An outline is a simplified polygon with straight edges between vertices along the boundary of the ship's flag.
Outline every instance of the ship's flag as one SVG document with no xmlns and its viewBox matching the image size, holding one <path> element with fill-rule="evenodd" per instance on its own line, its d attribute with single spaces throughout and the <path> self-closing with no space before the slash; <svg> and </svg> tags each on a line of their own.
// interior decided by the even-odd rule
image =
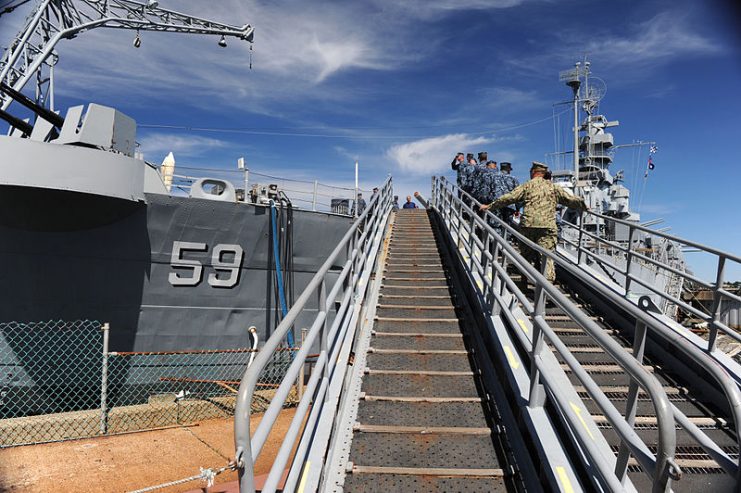
<svg viewBox="0 0 741 493">
<path fill-rule="evenodd" d="M 658 147 L 655 145 L 651 145 L 649 151 L 650 154 L 654 154 L 658 152 Z"/>
<path fill-rule="evenodd" d="M 654 163 L 653 162 L 652 157 L 649 157 L 648 162 L 648 168 L 649 170 L 653 170 L 655 167 Z"/>
</svg>

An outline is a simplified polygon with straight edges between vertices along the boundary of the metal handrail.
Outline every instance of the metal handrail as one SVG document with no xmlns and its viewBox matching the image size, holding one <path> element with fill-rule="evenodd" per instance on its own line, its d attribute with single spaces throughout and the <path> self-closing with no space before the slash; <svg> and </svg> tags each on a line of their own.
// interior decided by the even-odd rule
<svg viewBox="0 0 741 493">
<path fill-rule="evenodd" d="M 319 338 L 320 352 L 294 417 L 262 491 L 273 491 L 277 488 L 281 474 L 296 440 L 312 434 L 311 425 L 316 422 L 310 418 L 301 431 L 310 403 L 322 402 L 329 386 L 328 381 L 336 365 L 336 348 L 355 332 L 347 329 L 351 319 L 348 315 L 353 312 L 365 270 L 369 268 L 369 255 L 375 243 L 380 241 L 381 235 L 376 234 L 384 223 L 391 209 L 393 194 L 392 184 L 390 176 L 378 194 L 371 198 L 369 206 L 355 221 L 301 294 L 261 349 L 241 380 L 236 401 L 234 422 L 235 462 L 239 471 L 240 492 L 255 492 L 254 475 L 254 464 L 290 392 L 314 342 Z M 251 405 L 260 375 L 270 362 L 298 318 L 307 308 L 307 304 L 313 297 L 317 297 L 317 312 L 301 348 L 295 354 L 286 374 L 254 434 L 250 438 L 250 423 Z M 348 258 L 328 294 L 328 273 L 343 252 Z M 330 312 L 342 290 L 342 298 L 330 329 L 328 322 Z"/>
<path fill-rule="evenodd" d="M 629 354 L 598 325 L 588 317 L 562 293 L 545 279 L 542 273 L 523 260 L 515 249 L 500 234 L 458 197 L 456 187 L 447 187 L 447 181 L 439 177 L 433 190 L 433 206 L 452 227 L 461 232 L 463 221 L 451 221 L 450 208 L 456 205 L 459 211 L 465 211 L 470 215 L 469 240 L 465 247 L 471 258 L 471 264 L 479 273 L 490 297 L 496 300 L 500 307 L 506 307 L 503 297 L 488 280 L 485 265 L 475 261 L 474 243 L 478 245 L 482 257 L 487 258 L 495 268 L 497 282 L 507 278 L 506 269 L 500 267 L 486 245 L 492 245 L 504 259 L 511 260 L 536 286 L 536 300 L 530 314 L 533 321 L 533 343 L 527 344 L 524 334 L 514 331 L 531 358 L 530 405 L 540 400 L 539 389 L 543 384 L 554 398 L 564 417 L 579 438 L 580 445 L 586 450 L 590 460 L 611 488 L 622 489 L 621 480 L 611 464 L 604 460 L 593 440 L 569 407 L 568 401 L 554 383 L 541 358 L 544 347 L 544 338 L 548 340 L 583 384 L 588 393 L 602 410 L 623 444 L 630 450 L 653 481 L 654 491 L 669 491 L 672 479 L 679 479 L 681 472 L 674 460 L 676 441 L 676 432 L 671 404 L 661 384 L 643 368 L 642 364 Z M 632 381 L 644 389 L 653 403 L 656 413 L 659 439 L 656 457 L 652 454 L 647 446 L 635 432 L 630 421 L 622 416 L 555 333 L 544 318 L 546 294 L 598 343 L 630 376 Z M 485 233 L 487 239 L 482 241 L 476 238 L 475 225 Z M 509 230 L 511 234 L 536 247 L 514 230 Z M 451 206 L 442 212 L 437 205 L 446 201 Z M 520 290 L 516 289 L 513 293 L 518 299 L 526 299 Z"/>
<path fill-rule="evenodd" d="M 566 258 L 543 249 L 527 239 L 509 225 L 488 211 L 486 217 L 493 220 L 507 232 L 537 251 L 543 256 L 551 259 L 563 269 L 609 300 L 615 305 L 636 319 L 637 323 L 644 324 L 646 328 L 652 330 L 688 356 L 691 360 L 707 371 L 724 394 L 734 422 L 737 444 L 741 449 L 741 436 L 739 432 L 741 423 L 741 391 L 724 367 L 713 357 L 693 344 L 689 344 L 685 338 L 656 317 L 660 312 L 649 297 L 643 296 L 636 305 L 603 283 L 597 282 L 585 271 Z M 726 472 L 741 480 L 741 457 L 734 460 L 695 425 L 675 406 L 671 404 L 677 421 Z M 640 229 L 649 229 L 641 226 Z"/>
<path fill-rule="evenodd" d="M 624 253 L 627 258 L 626 267 L 622 269 L 609 262 L 609 266 L 625 278 L 624 295 L 628 296 L 630 292 L 630 283 L 635 282 L 669 303 L 680 307 L 698 317 L 709 324 L 708 351 L 713 353 L 719 331 L 740 342 L 741 336 L 721 321 L 721 308 L 724 300 L 741 302 L 741 297 L 724 289 L 723 285 L 727 260 L 741 264 L 740 256 L 638 224 L 591 211 L 586 211 L 577 225 L 563 220 L 563 226 L 577 230 L 579 237 L 577 243 L 567 242 L 577 249 L 578 263 L 580 263 L 582 252 L 594 259 L 597 255 L 589 251 L 582 243 L 583 234 L 601 244 L 607 245 Z M 717 257 L 715 283 L 709 282 L 634 250 L 631 245 L 635 231 L 640 231 L 672 242 L 690 247 Z M 698 284 L 713 291 L 713 304 L 710 316 L 705 314 L 679 298 L 657 289 L 631 273 L 630 268 L 632 259 L 637 259 L 655 266 L 657 270 L 662 270 L 681 277 L 685 280 Z M 624 225 L 628 228 L 629 241 L 627 247 L 617 244 L 588 231 L 584 227 L 584 215 L 596 217 L 603 221 Z"/>
</svg>

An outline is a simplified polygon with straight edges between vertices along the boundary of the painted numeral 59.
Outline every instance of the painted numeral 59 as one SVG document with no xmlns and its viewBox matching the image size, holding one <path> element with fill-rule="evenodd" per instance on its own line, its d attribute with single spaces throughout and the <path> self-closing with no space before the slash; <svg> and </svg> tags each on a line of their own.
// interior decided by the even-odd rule
<svg viewBox="0 0 741 493">
<path fill-rule="evenodd" d="M 204 243 L 174 241 L 171 258 L 171 267 L 179 272 L 170 272 L 168 279 L 172 286 L 196 286 L 202 281 L 204 267 L 201 261 L 185 258 L 188 252 L 207 252 L 208 246 Z M 213 248 L 211 266 L 216 271 L 208 275 L 208 284 L 213 287 L 220 288 L 233 288 L 238 282 L 244 255 L 242 247 L 235 244 L 218 244 Z"/>
</svg>

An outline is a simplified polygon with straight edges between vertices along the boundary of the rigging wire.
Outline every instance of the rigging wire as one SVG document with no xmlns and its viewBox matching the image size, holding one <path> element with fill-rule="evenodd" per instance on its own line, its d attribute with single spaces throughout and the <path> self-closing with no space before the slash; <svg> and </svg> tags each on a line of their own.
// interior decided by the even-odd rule
<svg viewBox="0 0 741 493">
<path fill-rule="evenodd" d="M 369 135 L 330 133 L 315 133 L 281 132 L 266 130 L 260 130 L 256 127 L 199 127 L 179 125 L 155 124 L 140 124 L 138 128 L 177 130 L 182 130 L 190 132 L 204 132 L 227 133 L 273 136 L 298 137 L 352 139 L 364 140 L 371 139 L 422 139 L 430 137 L 418 135 L 414 136 L 394 135 Z M 472 132 L 472 135 L 496 134 L 535 125 L 552 120 L 555 116 L 551 115 L 545 118 L 501 128 Z M 358 128 L 346 127 L 338 127 L 338 130 L 355 130 Z M 376 127 L 386 130 L 398 127 Z M 415 127 L 418 128 L 436 128 L 438 127 Z M 569 110 L 565 110 L 555 115 L 559 115 Z M 303 127 L 295 127 L 297 131 Z M 446 125 L 447 128 L 453 125 Z M 403 127 L 407 128 L 416 128 L 414 127 Z"/>
</svg>

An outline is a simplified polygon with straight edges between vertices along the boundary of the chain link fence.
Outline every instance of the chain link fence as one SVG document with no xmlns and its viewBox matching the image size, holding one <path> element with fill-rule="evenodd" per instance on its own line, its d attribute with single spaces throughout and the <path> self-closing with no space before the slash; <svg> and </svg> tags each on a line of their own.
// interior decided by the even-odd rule
<svg viewBox="0 0 741 493">
<path fill-rule="evenodd" d="M 238 382 L 257 351 L 253 348 L 166 352 L 107 352 L 108 326 L 99 322 L 85 320 L 72 322 L 58 321 L 39 323 L 0 323 L 0 447 L 66 440 L 188 424 L 207 419 L 233 416 Z M 260 386 L 252 405 L 254 413 L 266 410 L 298 347 L 277 352 L 262 376 Z M 297 382 L 289 401 L 290 405 L 297 403 L 301 385 Z"/>
</svg>

